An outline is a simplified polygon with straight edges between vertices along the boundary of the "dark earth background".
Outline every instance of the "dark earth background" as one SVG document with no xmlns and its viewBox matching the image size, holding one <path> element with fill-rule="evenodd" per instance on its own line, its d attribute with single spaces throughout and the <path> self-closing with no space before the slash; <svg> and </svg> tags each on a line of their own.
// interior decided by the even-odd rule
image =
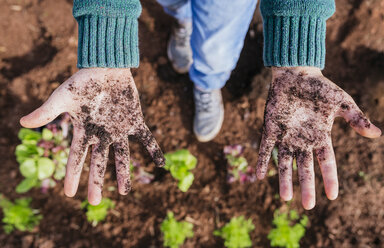
<svg viewBox="0 0 384 248">
<path fill-rule="evenodd" d="M 168 210 L 172 210 L 178 219 L 187 219 L 193 222 L 195 235 L 185 243 L 185 247 L 223 247 L 222 239 L 212 236 L 213 230 L 221 227 L 234 216 L 243 215 L 252 219 L 256 228 L 251 234 L 254 247 L 269 247 L 268 233 L 272 227 L 273 212 L 284 204 L 276 195 L 278 191 L 278 177 L 274 176 L 251 184 L 226 184 L 226 162 L 222 152 L 224 145 L 239 144 L 245 145 L 245 155 L 251 165 L 255 166 L 260 138 L 264 104 L 270 80 L 270 71 L 262 66 L 262 24 L 258 9 L 248 32 L 240 60 L 227 85 L 223 90 L 226 110 L 226 118 L 220 134 L 214 141 L 205 144 L 197 142 L 191 130 L 193 114 L 192 85 L 187 75 L 177 75 L 172 69 L 166 57 L 166 44 L 173 21 L 154 0 L 142 0 L 143 12 L 139 20 L 140 30 L 141 61 L 140 68 L 133 70 L 147 123 L 165 152 L 187 147 L 198 159 L 198 165 L 194 172 L 196 178 L 190 190 L 186 194 L 179 191 L 173 178 L 163 170 L 155 168 L 147 153 L 139 144 L 131 143 L 132 157 L 156 175 L 155 182 L 149 185 L 135 184 L 129 196 L 119 196 L 117 192 L 104 191 L 104 195 L 116 201 L 116 208 L 103 223 L 94 228 L 87 222 L 80 205 L 87 195 L 88 164 L 83 173 L 79 191 L 74 199 L 64 196 L 62 182 L 44 196 L 37 188 L 24 195 L 33 197 L 32 207 L 40 208 L 44 217 L 38 229 L 33 234 L 16 231 L 7 236 L 0 228 L 0 247 L 162 247 L 162 237 L 159 227 Z M 13 153 L 18 142 L 19 118 L 42 104 L 59 84 L 76 72 L 77 25 L 71 13 L 72 0 L 0 0 L 0 191 L 12 200 L 20 196 L 15 191 L 16 186 L 22 179 Z M 340 185 L 340 194 L 338 200 L 330 201 L 326 199 L 319 169 L 316 162 L 317 205 L 312 211 L 305 211 L 301 206 L 297 175 L 294 179 L 295 195 L 290 207 L 309 216 L 309 228 L 301 243 L 303 247 L 384 247 L 384 163 L 384 139 L 369 140 L 358 135 L 341 119 L 336 119 L 333 131 L 333 140 L 338 166 Z M 327 23 L 327 56 L 324 74 L 347 91 L 374 122 L 384 129 L 384 0 L 336 0 L 337 12 Z M 107 170 L 105 188 L 117 184 L 111 155 L 110 165 Z M 365 176 L 359 176 L 363 171 Z"/>
</svg>

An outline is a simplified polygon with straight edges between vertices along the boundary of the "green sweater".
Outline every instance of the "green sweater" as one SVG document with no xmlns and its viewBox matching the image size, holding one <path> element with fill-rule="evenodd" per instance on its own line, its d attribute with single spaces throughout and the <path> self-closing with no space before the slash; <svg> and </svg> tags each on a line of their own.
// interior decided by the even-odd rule
<svg viewBox="0 0 384 248">
<path fill-rule="evenodd" d="M 335 12 L 335 5 L 334 0 L 261 0 L 261 11 L 263 19 L 264 33 L 264 66 L 312 66 L 323 68 L 325 60 L 325 44 L 326 20 Z M 139 63 L 138 36 L 138 24 L 137 20 L 141 12 L 141 6 L 139 0 L 74 0 L 73 14 L 79 25 L 78 62 L 78 68 L 97 67 L 111 67 L 115 68 L 138 67 Z"/>
</svg>

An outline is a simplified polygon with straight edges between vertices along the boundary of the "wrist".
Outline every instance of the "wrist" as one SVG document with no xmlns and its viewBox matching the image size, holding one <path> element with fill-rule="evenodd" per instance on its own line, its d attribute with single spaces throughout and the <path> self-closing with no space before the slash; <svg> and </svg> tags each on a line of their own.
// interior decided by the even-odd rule
<svg viewBox="0 0 384 248">
<path fill-rule="evenodd" d="M 309 74 L 314 76 L 315 75 L 322 75 L 321 69 L 319 67 L 309 66 L 298 66 L 296 67 L 272 67 L 272 77 L 274 78 L 288 72 L 288 73 L 299 74 L 307 75 Z"/>
</svg>

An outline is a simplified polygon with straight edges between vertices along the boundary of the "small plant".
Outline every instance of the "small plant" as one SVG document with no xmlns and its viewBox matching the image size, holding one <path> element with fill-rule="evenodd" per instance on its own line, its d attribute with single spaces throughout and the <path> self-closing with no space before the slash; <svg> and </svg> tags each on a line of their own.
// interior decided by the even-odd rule
<svg viewBox="0 0 384 248">
<path fill-rule="evenodd" d="M 61 180 L 65 175 L 65 165 L 66 165 L 69 153 L 69 142 L 67 138 L 69 122 L 64 117 L 60 124 L 49 124 L 46 128 L 43 128 L 41 133 L 25 128 L 20 129 L 18 136 L 22 143 L 16 147 L 15 155 L 17 160 L 20 165 L 19 169 L 21 173 L 25 178 L 16 188 L 16 192 L 21 193 L 27 192 L 34 187 L 41 187 L 43 192 L 46 193 L 48 189 L 56 184 L 56 180 Z"/>
<path fill-rule="evenodd" d="M 179 222 L 174 218 L 174 214 L 172 212 L 168 212 L 167 217 L 161 224 L 160 230 L 162 231 L 164 238 L 164 246 L 167 247 L 173 248 L 177 248 L 184 243 L 186 238 L 188 238 L 193 237 L 194 233 L 193 232 L 193 224 L 185 221 Z"/>
<path fill-rule="evenodd" d="M 241 145 L 231 145 L 229 146 L 225 146 L 224 149 L 224 154 L 226 158 L 228 163 L 227 167 L 228 169 L 228 183 L 232 183 L 236 181 L 240 181 L 242 183 L 248 182 L 252 182 L 256 181 L 256 177 L 253 168 L 249 166 L 247 160 L 242 156 L 244 149 Z"/>
<path fill-rule="evenodd" d="M 178 187 L 182 192 L 186 192 L 192 184 L 194 180 L 194 175 L 190 170 L 194 169 L 197 163 L 197 159 L 186 149 L 182 149 L 177 151 L 173 153 L 169 153 L 165 154 L 166 163 L 164 168 L 169 171 L 170 171 L 172 176 L 179 181 L 178 183 Z"/>
<path fill-rule="evenodd" d="M 251 219 L 246 220 L 243 215 L 238 217 L 233 217 L 225 226 L 218 230 L 215 230 L 213 234 L 216 236 L 219 236 L 224 239 L 224 243 L 225 247 L 230 248 L 244 248 L 253 246 L 249 234 L 250 231 L 254 230 L 254 226 Z"/>
<path fill-rule="evenodd" d="M 107 215 L 109 210 L 114 208 L 115 207 L 115 203 L 111 200 L 108 198 L 103 198 L 100 203 L 99 205 L 95 206 L 92 205 L 86 200 L 82 202 L 81 207 L 82 209 L 86 209 L 86 214 L 88 222 L 92 223 L 92 226 L 96 226 L 99 222 L 104 221 Z"/>
<path fill-rule="evenodd" d="M 31 208 L 29 206 L 32 199 L 30 198 L 24 198 L 16 199 L 14 204 L 8 200 L 0 193 L 0 207 L 2 208 L 4 216 L 2 220 L 5 233 L 9 234 L 15 229 L 22 231 L 32 231 L 35 226 L 37 226 L 42 218 L 42 215 L 38 215 L 39 211 Z"/>
<path fill-rule="evenodd" d="M 300 220 L 300 217 L 296 211 L 294 210 L 289 211 L 289 213 L 282 213 L 278 210 L 275 210 L 274 216 L 273 223 L 276 227 L 269 232 L 268 238 L 271 242 L 271 246 L 274 247 L 296 248 L 300 247 L 299 242 L 305 234 L 306 228 L 308 222 L 308 218 L 305 214 Z"/>
<path fill-rule="evenodd" d="M 152 182 L 154 178 L 154 175 L 145 171 L 141 166 L 140 164 L 135 161 L 132 161 L 130 165 L 131 178 L 142 184 L 148 184 Z"/>
</svg>

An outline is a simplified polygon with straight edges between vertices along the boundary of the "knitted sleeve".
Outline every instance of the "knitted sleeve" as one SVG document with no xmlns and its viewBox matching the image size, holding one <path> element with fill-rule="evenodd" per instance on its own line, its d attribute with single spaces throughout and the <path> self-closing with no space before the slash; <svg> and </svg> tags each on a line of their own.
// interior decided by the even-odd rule
<svg viewBox="0 0 384 248">
<path fill-rule="evenodd" d="M 261 0 L 261 13 L 263 18 L 264 38 L 264 62 L 265 66 L 287 67 L 300 66 L 312 66 L 324 68 L 325 60 L 325 47 L 326 21 L 335 11 L 335 4 L 334 0 Z"/>
<path fill-rule="evenodd" d="M 74 0 L 73 14 L 78 23 L 78 61 L 77 65 L 79 68 L 98 67 L 121 68 L 127 68 L 138 67 L 139 63 L 138 36 L 138 22 L 137 20 L 141 13 L 141 6 L 139 0 Z"/>
</svg>

